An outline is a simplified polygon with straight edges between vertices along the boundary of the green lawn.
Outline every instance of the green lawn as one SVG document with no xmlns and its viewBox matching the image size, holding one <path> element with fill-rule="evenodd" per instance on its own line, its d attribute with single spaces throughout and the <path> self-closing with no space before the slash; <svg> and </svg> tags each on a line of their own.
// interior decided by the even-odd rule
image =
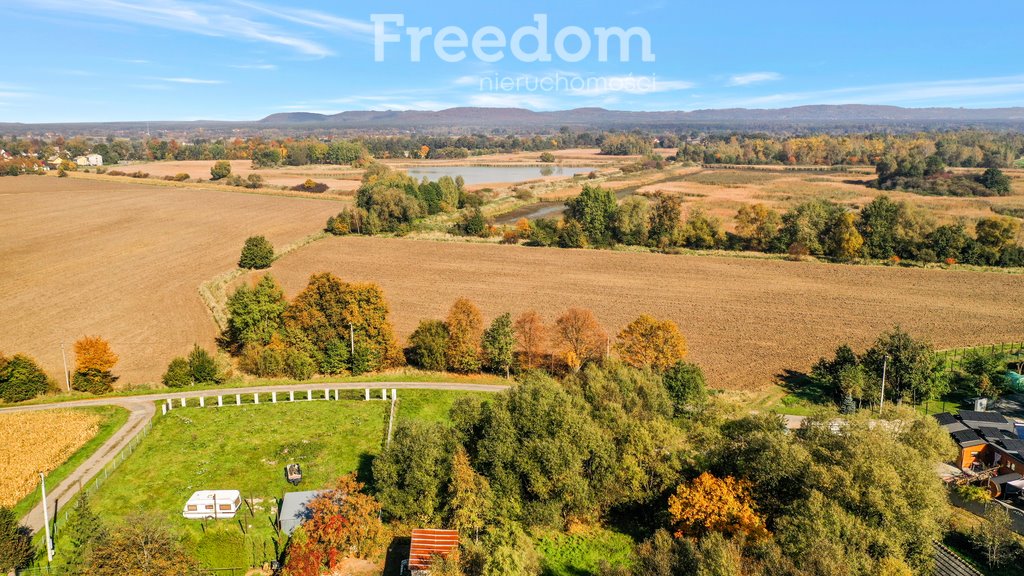
<svg viewBox="0 0 1024 576">
<path fill-rule="evenodd" d="M 356 471 L 362 480 L 367 481 L 373 457 L 382 450 L 390 404 L 377 400 L 367 402 L 359 399 L 351 390 L 338 401 L 315 400 L 253 405 L 176 409 L 163 416 L 158 415 L 152 429 L 136 451 L 110 477 L 93 496 L 94 509 L 110 523 L 136 512 L 156 513 L 166 518 L 209 567 L 232 567 L 259 563 L 272 559 L 283 544 L 274 530 L 278 502 L 285 492 L 318 489 L 340 475 Z M 237 489 L 252 504 L 232 520 L 213 521 L 185 520 L 180 512 L 192 492 L 205 489 Z M 445 421 L 450 407 L 457 398 L 471 394 L 455 392 L 399 390 L 398 420 Z M 285 481 L 282 468 L 293 461 L 303 465 L 304 481 L 296 489 Z M 242 541 L 246 552 L 239 557 L 224 551 L 237 549 Z"/>
<path fill-rule="evenodd" d="M 538 550 L 541 556 L 544 576 L 578 576 L 596 574 L 601 565 L 630 567 L 634 560 L 634 541 L 627 535 L 607 530 L 594 530 L 579 534 L 549 533 L 536 537 Z"/>
<path fill-rule="evenodd" d="M 112 406 L 95 407 L 74 409 L 90 413 L 98 414 L 101 418 L 97 434 L 80 448 L 65 462 L 46 476 L 47 486 L 51 490 L 57 486 L 72 472 L 100 448 L 127 421 L 129 414 L 126 409 Z M 40 492 L 37 488 L 18 502 L 13 508 L 15 516 L 21 518 L 40 502 Z"/>
</svg>

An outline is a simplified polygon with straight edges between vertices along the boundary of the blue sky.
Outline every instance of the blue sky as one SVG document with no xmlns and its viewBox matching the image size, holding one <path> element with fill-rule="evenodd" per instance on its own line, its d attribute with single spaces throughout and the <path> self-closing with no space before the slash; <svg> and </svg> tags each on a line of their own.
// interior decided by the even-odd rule
<svg viewBox="0 0 1024 576">
<path fill-rule="evenodd" d="M 1016 0 L 901 2 L 892 0 L 759 2 L 684 0 L 635 0 L 631 2 L 533 1 L 336 2 L 301 0 L 280 4 L 257 0 L 5 0 L 2 9 L 6 61 L 0 81 L 0 122 L 41 122 L 132 120 L 257 119 L 274 112 L 449 108 L 455 106 L 505 106 L 552 110 L 591 106 L 636 110 L 687 110 L 730 107 L 775 108 L 808 104 L 862 103 L 910 106 L 999 107 L 1024 105 L 1024 67 L 1019 40 L 1024 4 Z M 485 62 L 469 46 L 460 62 L 446 62 L 435 50 L 434 40 L 446 26 L 462 28 L 468 39 L 485 26 L 494 26 L 506 36 L 504 49 L 481 47 L 481 55 L 505 54 L 498 62 Z M 517 28 L 535 25 L 535 14 L 547 15 L 549 62 L 522 62 L 507 45 Z M 616 41 L 609 42 L 610 58 L 599 61 L 597 28 L 642 28 L 649 36 L 653 61 L 643 61 L 640 35 L 630 42 L 629 62 L 621 60 Z M 375 60 L 375 27 L 370 14 L 403 14 L 404 27 L 389 23 L 382 29 L 402 40 L 384 44 L 383 61 Z M 420 62 L 412 62 L 409 28 L 432 28 L 422 42 Z M 571 58 L 561 58 L 555 49 L 557 34 L 569 27 L 563 49 Z M 558 90 L 537 90 L 538 79 L 562 79 Z M 591 43 L 590 53 L 582 52 L 581 30 Z M 535 41 L 527 37 L 522 50 L 534 51 Z M 509 90 L 496 85 L 501 79 L 516 86 Z M 457 30 L 446 38 L 458 45 Z"/>
</svg>

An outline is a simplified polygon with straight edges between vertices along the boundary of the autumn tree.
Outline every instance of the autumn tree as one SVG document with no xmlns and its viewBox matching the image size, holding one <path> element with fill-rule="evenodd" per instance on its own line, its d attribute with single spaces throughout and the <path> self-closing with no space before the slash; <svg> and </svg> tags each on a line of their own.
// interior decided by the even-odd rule
<svg viewBox="0 0 1024 576">
<path fill-rule="evenodd" d="M 571 308 L 556 320 L 556 337 L 561 350 L 563 360 L 574 372 L 578 372 L 582 365 L 589 361 L 600 359 L 605 355 L 608 339 L 607 335 L 590 310 L 577 308 Z"/>
<path fill-rule="evenodd" d="M 363 493 L 364 485 L 356 480 L 354 473 L 339 478 L 307 504 L 308 516 L 302 527 L 307 539 L 304 545 L 315 551 L 322 568 L 334 569 L 339 560 L 350 557 L 368 559 L 378 558 L 385 549 L 388 539 L 387 530 L 379 518 L 380 504 L 370 495 Z"/>
<path fill-rule="evenodd" d="M 281 289 L 274 278 L 268 272 L 253 288 L 242 284 L 227 300 L 228 320 L 226 334 L 228 340 L 237 348 L 251 345 L 264 346 L 270 343 L 272 337 L 281 332 L 283 325 L 283 315 L 288 306 Z"/>
<path fill-rule="evenodd" d="M 688 537 L 701 537 L 712 533 L 741 534 L 758 537 L 767 535 L 764 521 L 755 510 L 754 503 L 749 494 L 749 484 L 731 477 L 719 478 L 705 472 L 693 480 L 679 485 L 673 495 L 669 499 L 669 512 L 675 525 L 677 538 Z"/>
<path fill-rule="evenodd" d="M 478 540 L 481 531 L 487 524 L 492 504 L 492 494 L 488 480 L 473 469 L 465 448 L 460 445 L 456 448 L 451 461 L 451 477 L 448 489 L 448 501 L 447 520 L 450 527 L 464 535 L 472 535 L 474 540 Z"/>
<path fill-rule="evenodd" d="M 219 180 L 230 176 L 232 170 L 230 162 L 226 160 L 221 160 L 216 162 L 211 168 L 211 180 Z"/>
<path fill-rule="evenodd" d="M 683 359 L 687 352 L 685 339 L 674 322 L 670 320 L 658 320 L 645 313 L 629 324 L 619 333 L 616 349 L 626 363 L 636 367 L 651 367 L 663 371 Z"/>
<path fill-rule="evenodd" d="M 515 334 L 513 324 L 509 313 L 505 313 L 494 320 L 489 328 L 484 331 L 482 341 L 482 348 L 485 364 L 493 371 L 497 373 L 503 373 L 508 379 L 515 360 L 514 350 L 515 346 Z"/>
<path fill-rule="evenodd" d="M 124 523 L 116 527 L 95 542 L 86 562 L 85 572 L 91 576 L 132 576 L 173 575 L 190 576 L 204 573 L 195 560 L 189 556 L 179 541 L 157 517 L 145 515 L 134 515 L 125 519 Z"/>
<path fill-rule="evenodd" d="M 118 356 L 112 350 L 108 342 L 99 337 L 85 337 L 78 340 L 74 345 L 76 357 L 75 368 L 72 385 L 75 390 L 83 391 L 95 394 L 103 394 L 111 391 L 113 382 L 118 378 L 111 373 L 118 360 Z"/>
<path fill-rule="evenodd" d="M 350 359 L 349 368 L 354 374 L 399 365 L 404 359 L 395 339 L 393 329 L 389 319 L 389 307 L 379 286 L 375 284 L 349 284 L 329 273 L 312 275 L 306 288 L 294 298 L 283 315 L 285 330 L 292 342 L 304 346 L 317 362 L 321 361 L 329 346 L 336 340 L 357 351 Z"/>
<path fill-rule="evenodd" d="M 736 215 L 736 232 L 745 239 L 748 248 L 755 251 L 768 251 L 771 247 L 773 241 L 782 225 L 782 220 L 778 213 L 765 205 L 760 203 L 743 205 Z"/>
<path fill-rule="evenodd" d="M 536 368 L 542 360 L 547 350 L 548 336 L 548 330 L 539 314 L 531 310 L 520 315 L 515 322 L 514 329 L 522 366 L 527 369 Z"/>
<path fill-rule="evenodd" d="M 451 308 L 445 323 L 449 333 L 449 338 L 447 350 L 447 358 L 449 369 L 455 372 L 468 373 L 479 371 L 481 364 L 481 341 L 483 334 L 483 322 L 482 315 L 476 305 L 465 298 L 458 298 Z"/>
<path fill-rule="evenodd" d="M 829 228 L 827 234 L 825 248 L 829 256 L 841 262 L 847 262 L 861 256 L 864 241 L 855 224 L 855 216 L 851 213 L 847 213 L 838 216 Z"/>
</svg>

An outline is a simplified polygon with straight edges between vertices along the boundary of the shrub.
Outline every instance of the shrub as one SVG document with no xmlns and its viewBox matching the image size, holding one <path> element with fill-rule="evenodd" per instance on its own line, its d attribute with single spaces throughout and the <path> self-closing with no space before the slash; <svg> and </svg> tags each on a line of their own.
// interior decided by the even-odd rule
<svg viewBox="0 0 1024 576">
<path fill-rule="evenodd" d="M 410 346 L 407 352 L 407 358 L 410 364 L 426 370 L 437 371 L 444 371 L 447 365 L 446 352 L 449 339 L 449 331 L 444 322 L 433 320 L 427 320 L 421 322 L 409 339 Z"/>
<path fill-rule="evenodd" d="M 170 181 L 182 182 L 186 181 L 190 179 L 190 175 L 187 173 L 179 173 L 172 176 L 165 176 L 164 179 Z"/>
<path fill-rule="evenodd" d="M 210 170 L 212 180 L 219 180 L 228 177 L 231 173 L 231 165 L 229 161 L 225 160 L 220 160 L 215 163 Z"/>
<path fill-rule="evenodd" d="M 526 201 L 534 199 L 534 195 L 530 189 L 526 188 L 516 188 L 514 192 L 515 198 L 521 201 Z"/>
<path fill-rule="evenodd" d="M 106 394 L 113 390 L 112 382 L 117 378 L 112 376 L 110 372 L 93 369 L 77 370 L 72 379 L 72 389 L 98 395 Z"/>
<path fill-rule="evenodd" d="M 452 234 L 463 236 L 487 237 L 489 234 L 489 226 L 487 220 L 479 208 L 473 208 L 463 214 L 450 230 Z"/>
<path fill-rule="evenodd" d="M 114 176 L 127 176 L 127 173 L 123 171 L 117 170 L 110 170 L 107 174 L 107 175 Z"/>
<path fill-rule="evenodd" d="M 60 178 L 64 178 L 68 177 L 67 173 L 66 172 L 62 167 L 58 172 L 57 176 Z"/>
<path fill-rule="evenodd" d="M 29 400 L 46 392 L 50 385 L 49 379 L 34 360 L 26 356 L 18 354 L 11 358 L 7 358 L 0 355 L 0 399 L 6 402 L 19 402 Z"/>
<path fill-rule="evenodd" d="M 306 181 L 291 188 L 295 191 L 314 193 L 321 193 L 326 192 L 329 188 L 326 184 L 317 182 L 311 179 L 307 179 Z"/>
<path fill-rule="evenodd" d="M 285 351 L 284 359 L 285 371 L 289 377 L 298 380 L 309 380 L 315 371 L 315 365 L 312 359 L 306 353 L 294 348 L 290 348 Z"/>
<path fill-rule="evenodd" d="M 270 267 L 274 259 L 274 250 L 272 244 L 263 236 L 254 236 L 247 239 L 243 247 L 238 265 L 242 268 L 249 269 L 264 269 Z"/>
<path fill-rule="evenodd" d="M 143 179 L 147 178 L 151 175 L 150 174 L 145 172 L 140 171 L 136 171 L 129 174 L 128 175 L 129 177 L 139 179 Z"/>
<path fill-rule="evenodd" d="M 193 385 L 192 376 L 188 360 L 182 357 L 175 357 L 169 364 L 166 371 L 162 377 L 162 381 L 165 386 L 172 388 L 179 388 Z"/>
<path fill-rule="evenodd" d="M 258 174 L 252 173 L 247 176 L 246 181 L 246 188 L 253 189 L 258 189 L 263 187 L 263 180 L 262 176 Z"/>
<path fill-rule="evenodd" d="M 219 384 L 223 382 L 224 378 L 220 371 L 214 358 L 205 350 L 200 347 L 196 344 L 188 357 L 189 368 L 193 381 L 198 384 Z"/>
<path fill-rule="evenodd" d="M 556 158 L 551 152 L 545 152 L 540 155 L 540 161 L 546 163 L 551 163 L 555 162 Z"/>
</svg>

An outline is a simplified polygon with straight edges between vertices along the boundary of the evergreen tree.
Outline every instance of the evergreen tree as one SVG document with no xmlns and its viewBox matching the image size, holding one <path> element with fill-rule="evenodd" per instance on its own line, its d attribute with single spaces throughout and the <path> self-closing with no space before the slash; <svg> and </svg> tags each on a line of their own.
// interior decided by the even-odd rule
<svg viewBox="0 0 1024 576">
<path fill-rule="evenodd" d="M 247 269 L 264 269 L 270 267 L 274 259 L 274 250 L 272 244 L 263 236 L 253 236 L 246 240 L 241 253 L 240 259 L 238 263 L 239 267 Z"/>
<path fill-rule="evenodd" d="M 193 382 L 200 384 L 219 384 L 223 382 L 224 378 L 219 369 L 214 358 L 207 351 L 196 344 L 188 357 L 189 370 L 191 374 Z"/>
<path fill-rule="evenodd" d="M 20 525 L 12 510 L 6 507 L 0 507 L 0 571 L 6 572 L 27 566 L 35 556 L 35 550 L 32 543 L 32 533 L 27 527 Z"/>
</svg>

